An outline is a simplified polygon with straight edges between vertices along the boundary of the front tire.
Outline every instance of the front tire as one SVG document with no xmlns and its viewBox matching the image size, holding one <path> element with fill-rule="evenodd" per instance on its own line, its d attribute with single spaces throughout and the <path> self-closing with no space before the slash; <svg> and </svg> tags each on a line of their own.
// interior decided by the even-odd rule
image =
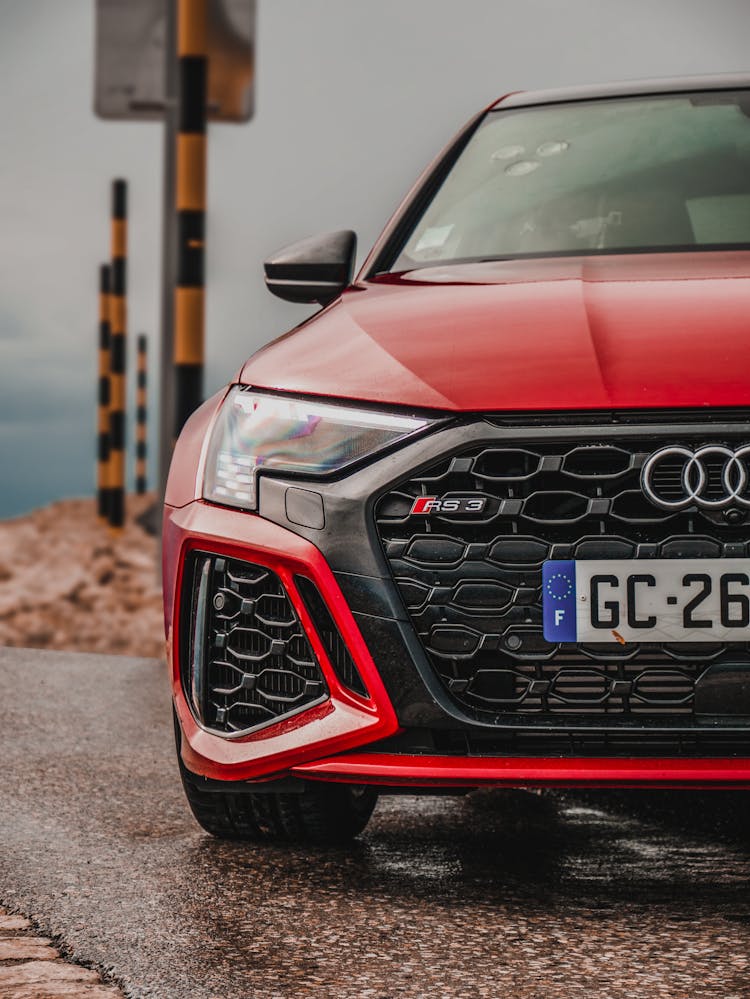
<svg viewBox="0 0 750 999">
<path fill-rule="evenodd" d="M 180 731 L 176 722 L 177 752 L 182 783 L 191 811 L 201 827 L 212 835 L 222 839 L 246 841 L 270 841 L 324 845 L 340 845 L 350 841 L 365 828 L 379 796 L 374 788 L 342 784 L 308 782 L 301 792 L 277 791 L 254 792 L 237 789 L 237 784 L 224 791 L 219 781 L 210 781 L 187 770 L 180 756 Z"/>
</svg>

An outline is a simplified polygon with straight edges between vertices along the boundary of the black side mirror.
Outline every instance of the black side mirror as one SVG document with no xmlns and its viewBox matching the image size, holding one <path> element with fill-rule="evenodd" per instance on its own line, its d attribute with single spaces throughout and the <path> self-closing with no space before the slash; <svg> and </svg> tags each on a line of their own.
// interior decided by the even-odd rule
<svg viewBox="0 0 750 999">
<path fill-rule="evenodd" d="M 348 229 L 304 239 L 278 251 L 265 261 L 264 267 L 266 287 L 275 295 L 286 300 L 299 303 L 317 302 L 324 306 L 338 297 L 352 280 L 356 253 L 356 234 Z"/>
</svg>

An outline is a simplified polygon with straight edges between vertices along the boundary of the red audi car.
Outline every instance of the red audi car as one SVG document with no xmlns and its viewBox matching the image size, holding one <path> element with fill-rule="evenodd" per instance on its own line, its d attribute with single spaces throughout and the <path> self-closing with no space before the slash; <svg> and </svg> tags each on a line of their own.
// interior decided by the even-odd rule
<svg viewBox="0 0 750 999">
<path fill-rule="evenodd" d="M 180 767 L 189 802 L 201 826 L 220 837 L 342 841 L 364 828 L 379 793 L 398 790 L 463 792 L 484 785 L 750 788 L 750 88 L 749 78 L 712 77 L 508 95 L 474 118 L 422 175 L 354 278 L 355 234 L 345 231 L 306 240 L 276 254 L 265 265 L 267 286 L 279 297 L 323 306 L 312 318 L 255 354 L 229 385 L 194 413 L 177 443 L 166 496 L 164 559 L 166 617 Z"/>
</svg>

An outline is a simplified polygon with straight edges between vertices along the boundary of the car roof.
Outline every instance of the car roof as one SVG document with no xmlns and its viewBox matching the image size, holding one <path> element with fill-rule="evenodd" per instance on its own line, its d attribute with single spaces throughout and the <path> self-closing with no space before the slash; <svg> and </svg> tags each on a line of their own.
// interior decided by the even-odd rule
<svg viewBox="0 0 750 999">
<path fill-rule="evenodd" d="M 712 90 L 730 90 L 750 88 L 750 75 L 738 73 L 727 74 L 658 78 L 579 86 L 565 88 L 515 92 L 501 98 L 492 107 L 503 109 L 553 103 L 632 96 Z"/>
</svg>

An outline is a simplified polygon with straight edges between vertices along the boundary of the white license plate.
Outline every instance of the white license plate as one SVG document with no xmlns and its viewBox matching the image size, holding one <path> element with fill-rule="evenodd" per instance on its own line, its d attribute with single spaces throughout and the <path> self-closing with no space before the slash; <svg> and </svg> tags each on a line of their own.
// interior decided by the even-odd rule
<svg viewBox="0 0 750 999">
<path fill-rule="evenodd" d="M 545 639 L 552 642 L 714 642 L 745 642 L 750 640 L 750 559 L 646 559 L 640 560 L 549 560 L 543 564 L 543 615 Z"/>
</svg>

